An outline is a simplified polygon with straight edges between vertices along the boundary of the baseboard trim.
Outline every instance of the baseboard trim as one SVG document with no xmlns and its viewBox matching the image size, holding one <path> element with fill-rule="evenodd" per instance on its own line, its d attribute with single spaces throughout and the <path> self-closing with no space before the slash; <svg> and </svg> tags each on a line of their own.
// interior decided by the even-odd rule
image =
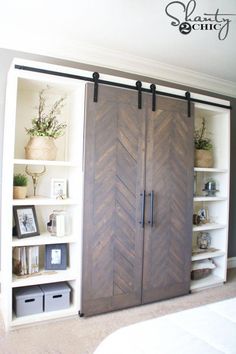
<svg viewBox="0 0 236 354">
<path fill-rule="evenodd" d="M 236 257 L 230 257 L 232 258 L 228 258 L 227 264 L 227 268 L 229 269 L 232 268 L 236 268 Z"/>
</svg>

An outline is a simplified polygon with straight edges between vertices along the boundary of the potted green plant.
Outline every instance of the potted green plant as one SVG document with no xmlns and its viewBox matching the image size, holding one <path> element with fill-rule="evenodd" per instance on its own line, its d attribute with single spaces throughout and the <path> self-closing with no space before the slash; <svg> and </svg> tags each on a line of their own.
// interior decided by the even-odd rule
<svg viewBox="0 0 236 354">
<path fill-rule="evenodd" d="M 26 175 L 19 173 L 17 174 L 15 174 L 13 178 L 13 198 L 16 199 L 25 199 L 27 191 L 27 189 L 28 179 Z"/>
<path fill-rule="evenodd" d="M 213 167 L 213 146 L 212 142 L 210 138 L 206 136 L 206 123 L 205 118 L 202 118 L 201 127 L 194 132 L 195 155 L 195 166 L 198 167 L 203 167 L 208 168 Z"/>
<path fill-rule="evenodd" d="M 41 160 L 56 160 L 57 149 L 54 140 L 64 135 L 67 124 L 64 122 L 59 122 L 57 118 L 61 113 L 66 97 L 62 97 L 55 101 L 51 108 L 46 107 L 47 97 L 44 92 L 50 88 L 48 87 L 39 91 L 39 103 L 37 107 L 37 115 L 32 120 L 32 125 L 30 128 L 26 128 L 26 133 L 30 136 L 30 140 L 25 148 L 25 155 L 26 159 Z"/>
</svg>

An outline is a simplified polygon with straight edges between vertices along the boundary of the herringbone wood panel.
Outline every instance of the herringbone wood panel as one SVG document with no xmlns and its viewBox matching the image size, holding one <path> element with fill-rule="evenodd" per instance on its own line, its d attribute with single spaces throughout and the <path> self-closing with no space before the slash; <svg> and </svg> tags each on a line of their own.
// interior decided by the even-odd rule
<svg viewBox="0 0 236 354">
<path fill-rule="evenodd" d="M 154 227 L 145 227 L 144 254 L 143 303 L 188 293 L 190 284 L 191 245 L 192 229 L 192 198 L 193 194 L 192 187 L 193 155 L 193 118 L 189 119 L 186 115 L 186 105 L 182 102 L 172 99 L 158 98 L 158 110 L 154 112 L 149 111 L 147 132 L 146 179 L 147 190 L 154 190 L 155 195 L 154 204 Z"/>
<path fill-rule="evenodd" d="M 144 136 L 145 120 L 144 111 L 138 110 L 136 93 L 104 86 L 99 87 L 99 99 L 97 103 L 93 103 L 93 85 L 88 85 L 87 90 L 86 125 L 85 176 L 84 232 L 83 249 L 82 312 L 86 315 L 109 311 L 115 309 L 135 305 L 141 303 L 142 257 L 143 231 L 140 227 L 139 221 L 140 215 L 140 192 L 143 188 L 144 174 Z"/>
<path fill-rule="evenodd" d="M 193 118 L 187 118 L 185 102 L 158 97 L 156 113 L 151 111 L 151 100 L 149 95 L 143 95 L 143 110 L 137 110 L 137 93 L 103 86 L 99 87 L 99 101 L 93 104 L 93 85 L 88 85 L 87 90 L 86 125 L 85 174 L 83 262 L 82 299 L 82 311 L 86 316 L 184 294 L 189 291 L 190 279 L 193 178 Z M 146 196 L 145 223 L 145 235 L 139 223 L 141 215 L 140 194 L 144 189 L 148 192 L 155 190 L 154 207 L 154 228 L 150 227 L 150 196 Z"/>
</svg>

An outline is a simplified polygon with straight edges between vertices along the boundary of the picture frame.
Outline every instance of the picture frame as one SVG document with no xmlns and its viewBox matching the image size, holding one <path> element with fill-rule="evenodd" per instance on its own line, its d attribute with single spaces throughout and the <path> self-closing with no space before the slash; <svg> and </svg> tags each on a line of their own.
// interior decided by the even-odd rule
<svg viewBox="0 0 236 354">
<path fill-rule="evenodd" d="M 67 267 L 67 244 L 65 243 L 63 244 L 53 244 L 45 245 L 45 262 L 44 267 L 45 265 L 45 270 L 65 270 Z"/>
<path fill-rule="evenodd" d="M 208 209 L 206 208 L 200 208 L 198 211 L 197 215 L 199 216 L 201 224 L 202 223 L 207 223 L 209 218 L 208 215 Z"/>
<path fill-rule="evenodd" d="M 13 206 L 13 213 L 15 224 L 15 228 L 16 234 L 18 238 L 23 238 L 40 235 L 37 217 L 36 214 L 35 206 L 33 205 L 28 205 L 26 206 Z"/>
<path fill-rule="evenodd" d="M 56 178 L 52 178 L 51 181 L 51 198 L 56 199 L 66 199 L 67 197 L 67 180 L 65 179 Z"/>
</svg>

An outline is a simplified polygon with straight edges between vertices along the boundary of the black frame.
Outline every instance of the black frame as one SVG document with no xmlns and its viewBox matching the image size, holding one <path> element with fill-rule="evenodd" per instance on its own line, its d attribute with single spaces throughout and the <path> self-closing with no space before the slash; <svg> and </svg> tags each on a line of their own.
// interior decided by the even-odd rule
<svg viewBox="0 0 236 354">
<path fill-rule="evenodd" d="M 53 244 L 45 245 L 45 262 L 44 267 L 45 265 L 45 270 L 65 270 L 67 267 L 67 244 L 65 243 L 63 244 Z M 52 263 L 52 251 L 55 250 L 60 250 L 60 263 Z"/>
<path fill-rule="evenodd" d="M 18 238 L 23 238 L 40 235 L 37 217 L 36 214 L 35 206 L 33 205 L 25 205 L 23 206 L 13 206 L 13 212 L 15 223 L 15 228 L 16 234 Z M 33 215 L 35 227 L 37 229 L 34 231 L 30 232 L 26 230 L 26 232 L 22 232 L 22 226 L 20 223 L 18 212 L 18 210 L 23 210 L 30 209 L 31 209 Z"/>
</svg>

